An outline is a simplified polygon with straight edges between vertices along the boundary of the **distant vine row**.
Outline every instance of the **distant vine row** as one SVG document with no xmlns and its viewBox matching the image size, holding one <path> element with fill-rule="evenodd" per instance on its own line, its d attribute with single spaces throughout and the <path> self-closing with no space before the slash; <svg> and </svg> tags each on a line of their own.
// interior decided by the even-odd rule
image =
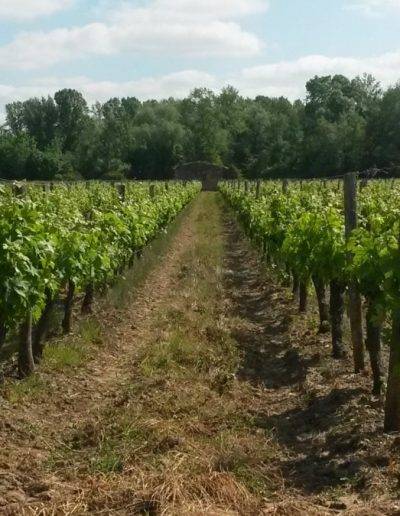
<svg viewBox="0 0 400 516">
<path fill-rule="evenodd" d="M 346 293 L 355 294 L 363 297 L 365 309 L 365 341 L 369 354 L 373 379 L 373 393 L 380 396 L 383 392 L 384 380 L 381 351 L 382 330 L 387 325 L 391 326 L 391 349 L 386 397 L 385 430 L 400 430 L 400 252 L 399 248 L 400 226 L 400 184 L 396 181 L 363 181 L 358 183 L 358 226 L 346 235 L 345 226 L 345 212 L 342 183 L 338 181 L 282 182 L 277 181 L 252 183 L 226 182 L 221 184 L 220 189 L 227 200 L 236 212 L 248 235 L 262 251 L 267 262 L 284 276 L 293 280 L 293 294 L 298 294 L 300 311 L 306 311 L 309 285 L 313 284 L 318 302 L 321 332 L 332 331 L 332 356 L 339 359 L 345 356 L 346 350 L 343 340 L 343 320 L 345 312 Z M 360 320 L 352 321 L 352 333 L 361 335 L 362 341 L 363 329 Z M 356 371 L 364 369 L 362 350 Z"/>
<path fill-rule="evenodd" d="M 68 334 L 71 330 L 74 300 L 79 292 L 83 294 L 82 312 L 91 313 L 95 292 L 106 285 L 133 263 L 134 258 L 159 232 L 165 228 L 199 191 L 201 185 L 197 182 L 181 183 L 175 182 L 152 185 L 136 182 L 115 185 L 103 183 L 80 183 L 72 186 L 60 185 L 51 189 L 32 186 L 0 187 L 0 349 L 9 333 L 17 331 L 19 335 L 18 369 L 21 377 L 31 374 L 42 356 L 51 313 L 60 296 L 64 301 L 63 331 Z"/>
</svg>

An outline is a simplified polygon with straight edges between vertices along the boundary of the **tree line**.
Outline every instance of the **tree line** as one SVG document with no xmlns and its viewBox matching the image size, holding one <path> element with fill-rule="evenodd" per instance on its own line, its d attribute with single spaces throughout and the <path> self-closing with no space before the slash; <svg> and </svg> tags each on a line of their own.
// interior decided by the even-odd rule
<svg viewBox="0 0 400 516">
<path fill-rule="evenodd" d="M 260 96 L 253 99 L 243 97 L 230 85 L 217 94 L 205 88 L 197 88 L 186 98 L 142 102 L 133 97 L 112 99 L 89 106 L 81 93 L 71 89 L 64 89 L 51 96 L 10 103 L 6 107 L 6 120 L 0 131 L 0 179 L 50 180 L 65 179 L 118 179 L 124 177 L 142 179 L 167 179 L 172 177 L 174 167 L 183 162 L 206 161 L 227 166 L 249 178 L 309 177 L 333 176 L 352 171 L 377 167 L 395 174 L 400 167 L 400 132 L 397 127 L 400 116 L 400 84 L 385 89 L 370 75 L 349 79 L 342 75 L 315 77 L 307 82 L 305 99 L 292 102 L 283 97 L 275 98 Z"/>
</svg>

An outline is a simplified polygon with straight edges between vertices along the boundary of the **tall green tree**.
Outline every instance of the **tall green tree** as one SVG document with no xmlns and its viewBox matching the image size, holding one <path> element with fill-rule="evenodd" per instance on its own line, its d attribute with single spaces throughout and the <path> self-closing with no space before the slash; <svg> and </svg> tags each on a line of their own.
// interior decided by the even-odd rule
<svg viewBox="0 0 400 516">
<path fill-rule="evenodd" d="M 185 133 L 185 129 L 182 124 L 180 114 L 174 103 L 165 102 L 163 103 L 145 103 L 137 113 L 134 120 L 134 128 L 132 133 L 133 145 L 130 152 L 129 161 L 131 165 L 133 176 L 144 179 L 163 179 L 172 177 L 173 169 L 182 159 Z"/>
<path fill-rule="evenodd" d="M 89 109 L 86 101 L 81 93 L 72 89 L 64 89 L 57 92 L 54 97 L 57 108 L 58 117 L 57 124 L 58 135 L 61 142 L 63 152 L 72 151 L 76 146 L 79 140 L 80 135 L 88 120 Z"/>
<path fill-rule="evenodd" d="M 369 163 L 382 167 L 394 168 L 394 170 L 399 169 L 400 163 L 400 132 L 399 128 L 400 112 L 400 84 L 390 88 L 385 92 L 380 100 L 376 110 L 372 114 L 369 120 L 367 134 L 368 148 L 370 149 L 369 158 Z"/>
<path fill-rule="evenodd" d="M 216 95 L 210 90 L 203 88 L 198 88 L 191 93 L 188 98 L 183 100 L 181 106 L 181 111 L 184 125 L 186 129 L 185 156 L 189 161 L 203 160 L 218 164 L 223 163 L 224 159 L 228 152 L 229 139 L 228 130 L 224 128 L 218 115 L 217 102 Z"/>
<path fill-rule="evenodd" d="M 400 114 L 400 86 L 395 86 L 383 92 L 379 83 L 369 74 L 350 79 L 342 75 L 313 77 L 306 85 L 307 95 L 304 101 L 291 102 L 283 97 L 275 98 L 259 96 L 254 99 L 243 98 L 235 88 L 228 86 L 218 94 L 204 88 L 196 88 L 186 99 L 142 102 L 133 97 L 113 98 L 102 104 L 97 102 L 90 110 L 81 92 L 69 89 L 60 90 L 52 97 L 10 103 L 6 108 L 6 125 L 0 136 L 0 163 L 8 163 L 6 176 L 35 178 L 52 177 L 116 178 L 124 176 L 161 179 L 170 177 L 177 163 L 202 160 L 235 168 L 248 177 L 306 177 L 331 176 L 374 166 L 400 167 L 400 141 L 397 121 Z M 19 154 L 12 165 L 9 157 Z"/>
<path fill-rule="evenodd" d="M 360 170 L 366 166 L 367 142 L 367 131 L 368 121 L 379 101 L 380 95 L 380 86 L 372 77 L 367 75 L 350 80 L 342 75 L 315 77 L 306 84 L 307 96 L 304 114 L 304 143 L 302 156 L 301 175 L 307 176 L 330 175 L 342 174 L 351 171 Z"/>
<path fill-rule="evenodd" d="M 23 102 L 17 102 L 6 105 L 6 119 L 12 133 L 16 135 L 24 133 L 28 134 L 34 138 L 39 148 L 43 150 L 48 146 L 52 144 L 56 136 L 58 120 L 58 112 L 54 101 L 51 97 L 43 98 L 33 98 Z"/>
</svg>

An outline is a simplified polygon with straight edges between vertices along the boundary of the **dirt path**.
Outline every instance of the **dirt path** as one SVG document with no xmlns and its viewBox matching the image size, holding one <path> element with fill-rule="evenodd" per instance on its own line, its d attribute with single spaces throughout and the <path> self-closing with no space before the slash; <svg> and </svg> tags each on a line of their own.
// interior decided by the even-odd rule
<svg viewBox="0 0 400 516">
<path fill-rule="evenodd" d="M 171 240 L 168 250 L 130 301 L 121 308 L 102 307 L 99 319 L 87 322 L 76 337 L 51 347 L 40 373 L 27 382 L 6 384 L 0 402 L 0 514 L 335 514 L 395 514 L 397 509 L 393 493 L 399 471 L 393 453 L 394 437 L 383 437 L 380 426 L 382 419 L 380 403 L 370 399 L 368 379 L 352 376 L 350 363 L 336 364 L 329 357 L 329 342 L 308 329 L 314 324 L 315 313 L 300 319 L 287 291 L 268 276 L 255 252 L 250 248 L 216 194 L 203 194 L 190 207 Z"/>
<path fill-rule="evenodd" d="M 157 306 L 163 303 L 170 290 L 174 272 L 181 255 L 185 253 L 193 237 L 191 222 L 192 210 L 173 239 L 170 250 L 135 296 L 133 303 L 129 306 L 117 309 L 107 306 L 107 311 L 100 314 L 105 317 L 84 326 L 84 334 L 77 337 L 78 345 L 95 346 L 95 357 L 92 352 L 87 361 L 74 367 L 54 371 L 51 364 L 45 364 L 40 373 L 26 382 L 26 388 L 20 389 L 18 384 L 6 385 L 3 392 L 5 398 L 0 398 L 2 417 L 0 423 L 0 505 L 9 514 L 20 514 L 25 506 L 43 499 L 47 501 L 58 496 L 59 482 L 52 474 L 48 475 L 46 463 L 58 442 L 62 448 L 64 436 L 74 432 L 78 427 L 89 425 L 101 415 L 104 405 L 110 402 L 118 404 L 123 384 L 127 379 L 130 367 L 136 353 L 136 343 L 151 325 L 151 314 L 157 311 Z M 76 485 L 62 485 L 66 491 L 63 495 L 76 492 Z M 52 507 L 62 510 L 56 502 Z M 67 502 L 66 513 L 70 511 Z M 80 509 L 78 504 L 76 510 L 78 514 Z"/>
<path fill-rule="evenodd" d="M 398 443 L 396 436 L 383 435 L 383 402 L 370 396 L 371 382 L 368 376 L 353 375 L 351 358 L 339 362 L 330 357 L 330 336 L 317 335 L 318 321 L 316 300 L 306 316 L 298 315 L 297 305 L 288 289 L 281 286 L 260 261 L 260 256 L 245 242 L 237 224 L 229 217 L 225 217 L 227 247 L 226 266 L 232 272 L 228 275 L 227 292 L 231 300 L 231 310 L 238 315 L 238 322 L 232 329 L 236 341 L 242 352 L 242 362 L 238 374 L 240 379 L 262 389 L 263 395 L 259 403 L 250 409 L 258 427 L 269 433 L 278 450 L 272 462 L 281 471 L 287 490 L 285 500 L 274 506 L 285 514 L 302 513 L 324 514 L 330 510 L 345 514 L 399 514 L 400 505 L 397 501 L 398 475 L 399 470 Z"/>
</svg>

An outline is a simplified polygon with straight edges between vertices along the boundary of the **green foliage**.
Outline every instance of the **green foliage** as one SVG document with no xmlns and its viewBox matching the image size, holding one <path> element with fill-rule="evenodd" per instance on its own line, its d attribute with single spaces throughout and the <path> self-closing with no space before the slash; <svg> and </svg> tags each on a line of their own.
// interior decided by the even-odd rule
<svg viewBox="0 0 400 516">
<path fill-rule="evenodd" d="M 155 179 L 172 178 L 172 170 L 182 157 L 183 153 L 184 129 L 180 121 L 180 117 L 179 112 L 175 106 L 166 103 L 154 104 L 149 103 L 142 106 L 138 111 L 134 119 L 134 127 L 132 130 L 132 137 L 135 142 L 135 146 L 129 154 L 129 159 L 134 175 L 143 179 Z"/>
<path fill-rule="evenodd" d="M 398 122 L 400 114 L 400 85 L 387 89 L 377 107 L 373 109 L 368 121 L 367 134 L 367 142 L 369 146 L 368 156 L 370 161 L 381 167 L 398 165 L 400 160 L 400 133 L 398 129 Z"/>
<path fill-rule="evenodd" d="M 54 344 L 45 348 L 44 355 L 47 367 L 52 370 L 64 370 L 67 368 L 76 368 L 82 364 L 87 354 L 87 350 L 83 347 L 77 344 L 73 345 L 69 344 Z"/>
<path fill-rule="evenodd" d="M 360 225 L 352 234 L 347 245 L 345 241 L 343 202 L 343 194 L 333 182 L 292 183 L 285 194 L 279 182 L 262 183 L 261 195 L 258 199 L 252 194 L 239 190 L 230 183 L 221 184 L 221 190 L 240 217 L 247 232 L 258 245 L 262 246 L 270 261 L 284 272 L 291 271 L 300 279 L 308 280 L 313 276 L 327 283 L 335 279 L 345 284 L 350 281 L 356 282 L 363 294 L 374 301 L 377 316 L 383 319 L 389 310 L 399 306 L 400 276 L 399 224 L 400 216 L 400 186 L 399 182 L 372 181 L 360 191 Z M 347 257 L 350 252 L 353 258 L 349 263 Z"/>
<path fill-rule="evenodd" d="M 151 199 L 148 184 L 142 183 L 126 184 L 126 200 L 122 203 L 114 186 L 98 183 L 82 184 L 69 188 L 61 185 L 46 193 L 32 185 L 25 196 L 20 198 L 13 195 L 11 189 L 5 188 L 0 192 L 0 264 L 3 280 L 0 285 L 0 312 L 8 328 L 14 328 L 31 312 L 35 320 L 39 318 L 44 307 L 48 293 L 53 295 L 62 290 L 72 281 L 78 291 L 84 291 L 88 284 L 103 285 L 114 278 L 118 271 L 127 264 L 136 251 L 146 246 L 155 235 L 167 225 L 198 192 L 200 185 L 196 183 L 189 183 L 185 186 L 178 183 L 170 185 L 168 190 L 158 188 L 158 194 Z"/>
<path fill-rule="evenodd" d="M 307 95 L 305 101 L 291 102 L 283 97 L 274 98 L 259 96 L 254 99 L 244 98 L 230 85 L 217 94 L 205 88 L 197 88 L 184 100 L 141 101 L 135 98 L 111 98 L 103 104 L 97 102 L 90 110 L 80 92 L 69 89 L 61 90 L 51 97 L 12 103 L 6 106 L 7 120 L 0 138 L 0 178 L 46 179 L 80 177 L 91 179 L 110 178 L 165 179 L 173 177 L 173 170 L 180 162 L 205 161 L 228 166 L 250 178 L 309 177 L 332 176 L 377 165 L 383 167 L 397 165 L 400 161 L 400 141 L 398 129 L 400 87 L 396 86 L 383 92 L 378 82 L 370 75 L 349 79 L 341 75 L 315 77 L 306 83 Z"/>
<path fill-rule="evenodd" d="M 49 386 L 48 382 L 42 378 L 39 374 L 34 374 L 20 382 L 14 382 L 8 386 L 5 392 L 5 396 L 8 401 L 13 404 L 18 405 L 23 401 L 27 399 L 31 400 L 40 397 L 44 393 L 48 392 Z"/>
<path fill-rule="evenodd" d="M 27 166 L 27 162 L 30 157 L 36 150 L 36 144 L 33 138 L 25 134 L 20 134 L 17 136 L 13 136 L 10 134 L 0 135 L 0 177 L 6 179 L 22 179 L 28 176 Z"/>
</svg>

